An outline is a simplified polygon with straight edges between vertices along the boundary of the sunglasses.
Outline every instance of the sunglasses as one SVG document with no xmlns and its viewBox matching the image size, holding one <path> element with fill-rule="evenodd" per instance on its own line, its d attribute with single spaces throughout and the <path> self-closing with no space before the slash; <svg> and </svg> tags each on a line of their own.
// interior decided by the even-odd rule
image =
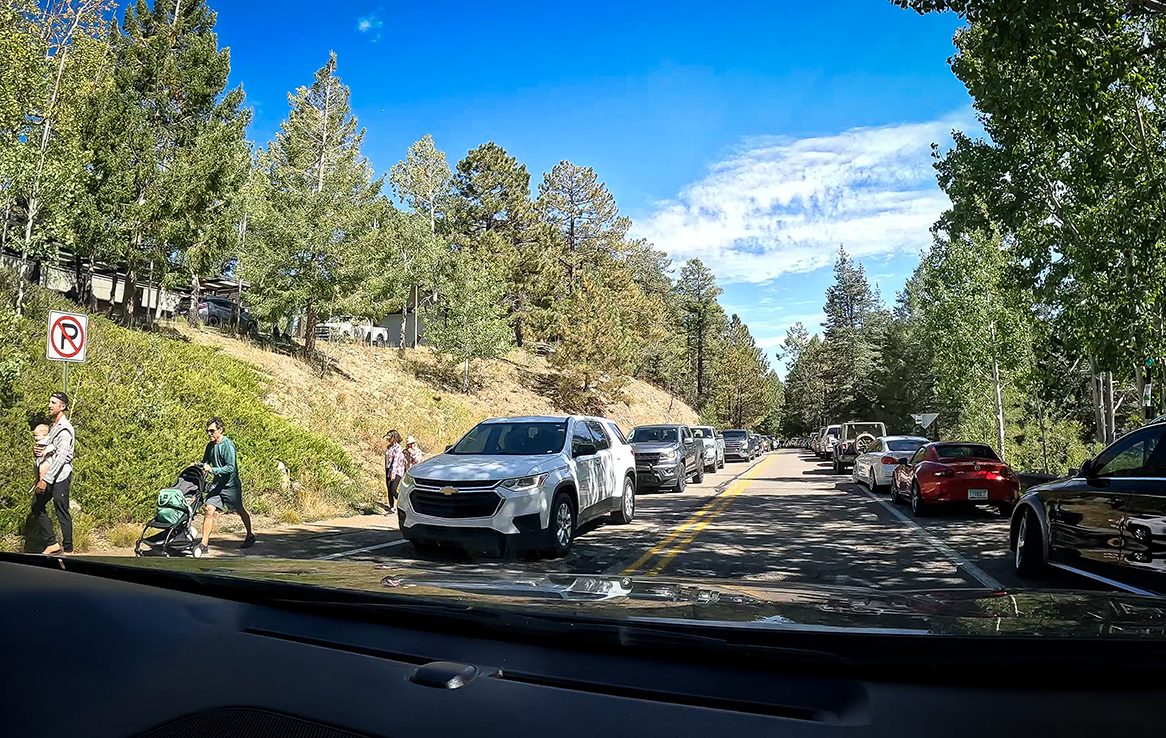
<svg viewBox="0 0 1166 738">
<path fill-rule="evenodd" d="M 218 429 L 212 428 L 208 428 L 206 431 L 207 434 L 212 434 Z"/>
</svg>

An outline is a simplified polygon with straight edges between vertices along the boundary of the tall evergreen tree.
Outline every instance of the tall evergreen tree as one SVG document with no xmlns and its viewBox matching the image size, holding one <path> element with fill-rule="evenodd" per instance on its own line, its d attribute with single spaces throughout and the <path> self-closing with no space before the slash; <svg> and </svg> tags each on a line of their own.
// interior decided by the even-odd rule
<svg viewBox="0 0 1166 738">
<path fill-rule="evenodd" d="M 536 206 L 543 222 L 550 226 L 556 236 L 552 244 L 555 261 L 564 274 L 567 281 L 572 283 L 584 273 L 594 273 L 621 255 L 625 248 L 625 238 L 631 224 L 629 219 L 620 216 L 614 198 L 592 168 L 578 166 L 568 161 L 562 161 L 545 174 L 540 186 Z"/>
<path fill-rule="evenodd" d="M 303 311 L 306 316 L 305 350 L 310 356 L 315 350 L 316 327 L 319 315 L 332 309 L 344 296 L 361 289 L 364 263 L 370 269 L 383 267 L 368 262 L 361 248 L 373 213 L 372 208 L 382 186 L 361 150 L 364 134 L 349 106 L 349 91 L 336 74 L 337 58 L 333 52 L 324 66 L 316 72 L 313 83 L 289 95 L 290 113 L 266 151 L 260 153 L 260 167 L 265 174 L 270 220 L 260 224 L 244 264 L 244 273 L 255 286 L 251 292 L 258 298 L 260 313 L 282 317 Z"/>
<path fill-rule="evenodd" d="M 504 309 L 500 306 L 503 284 L 498 275 L 493 273 L 490 265 L 467 254 L 458 254 L 449 271 L 441 302 L 430 311 L 427 336 L 435 351 L 463 364 L 463 392 L 469 392 L 472 362 L 476 360 L 495 358 L 504 355 L 510 346 L 510 333 Z"/>
<path fill-rule="evenodd" d="M 765 381 L 769 375 L 768 363 L 757 345 L 748 328 L 736 314 L 730 318 L 722 343 L 721 353 L 717 360 L 715 370 L 717 381 L 713 400 L 719 425 L 727 427 L 753 429 L 771 412 L 773 404 L 772 390 Z"/>
<path fill-rule="evenodd" d="M 717 336 L 725 326 L 725 315 L 716 299 L 724 292 L 716 283 L 716 275 L 702 262 L 695 258 L 685 262 L 675 288 L 683 304 L 683 322 L 690 373 L 695 383 L 693 398 L 695 407 L 702 408 L 709 395 L 709 377 L 710 355 Z"/>
<path fill-rule="evenodd" d="M 882 327 L 886 320 L 878 298 L 867 281 L 863 267 L 852 260 L 841 247 L 834 268 L 835 281 L 826 292 L 824 335 L 828 360 L 826 372 L 828 407 L 832 417 L 844 420 L 854 417 L 869 417 L 874 410 L 873 391 L 870 382 L 877 360 Z"/>
</svg>

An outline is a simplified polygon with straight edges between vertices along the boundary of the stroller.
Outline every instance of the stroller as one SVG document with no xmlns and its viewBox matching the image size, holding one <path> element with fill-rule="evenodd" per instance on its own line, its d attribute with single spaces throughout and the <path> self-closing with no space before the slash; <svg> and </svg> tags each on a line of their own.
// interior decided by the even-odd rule
<svg viewBox="0 0 1166 738">
<path fill-rule="evenodd" d="M 154 519 L 146 524 L 135 547 L 135 555 L 140 557 L 147 554 L 161 554 L 168 557 L 190 553 L 196 558 L 201 557 L 201 549 L 197 546 L 198 532 L 194 525 L 194 516 L 204 500 L 206 479 L 200 464 L 187 467 L 181 472 L 175 485 L 159 491 L 157 509 Z M 147 538 L 147 533 L 152 530 L 160 530 Z M 147 546 L 143 551 L 143 542 Z"/>
</svg>

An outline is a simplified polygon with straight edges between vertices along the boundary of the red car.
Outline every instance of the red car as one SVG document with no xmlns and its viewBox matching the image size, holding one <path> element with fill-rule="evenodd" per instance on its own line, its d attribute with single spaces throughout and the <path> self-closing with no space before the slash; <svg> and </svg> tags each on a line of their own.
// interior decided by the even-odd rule
<svg viewBox="0 0 1166 738">
<path fill-rule="evenodd" d="M 892 475 L 891 498 L 894 503 L 909 502 L 914 516 L 924 516 L 932 506 L 945 503 L 979 504 L 994 505 L 1003 516 L 1009 516 L 1019 497 L 1019 481 L 1017 475 L 1003 463 L 992 448 L 984 444 L 961 442 L 941 442 L 924 445 L 907 461 L 899 463 Z"/>
</svg>

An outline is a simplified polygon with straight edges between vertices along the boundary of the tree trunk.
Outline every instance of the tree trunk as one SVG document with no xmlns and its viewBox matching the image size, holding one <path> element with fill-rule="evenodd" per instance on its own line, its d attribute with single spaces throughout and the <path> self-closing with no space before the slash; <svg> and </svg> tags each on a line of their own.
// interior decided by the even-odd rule
<svg viewBox="0 0 1166 738">
<path fill-rule="evenodd" d="M 413 302 L 414 318 L 412 342 L 412 348 L 415 349 L 418 347 L 418 327 L 417 323 L 419 314 L 418 307 L 418 287 L 414 284 L 413 291 Z"/>
<path fill-rule="evenodd" d="M 407 345 L 406 336 L 408 309 L 407 299 L 402 308 L 402 322 L 400 330 L 399 343 L 399 353 L 404 354 Z"/>
<path fill-rule="evenodd" d="M 996 428 L 997 442 L 1000 456 L 1002 461 L 1007 461 L 1005 452 L 1004 411 L 1002 401 L 1002 386 L 999 369 L 999 363 L 994 357 L 992 366 L 993 372 L 993 380 L 994 396 L 996 419 Z"/>
<path fill-rule="evenodd" d="M 1090 358 L 1091 378 L 1091 395 L 1095 418 L 1096 431 L 1095 435 L 1096 441 L 1105 445 L 1108 435 L 1106 429 L 1102 387 L 1100 374 L 1096 368 L 1096 363 L 1092 357 Z"/>
<path fill-rule="evenodd" d="M 1105 373 L 1105 403 L 1107 435 L 1106 445 L 1111 444 L 1116 438 L 1116 429 L 1115 425 L 1116 417 L 1116 413 L 1114 404 L 1113 373 L 1110 371 Z"/>
<path fill-rule="evenodd" d="M 1141 409 L 1140 414 L 1146 420 L 1151 418 L 1147 415 L 1150 406 L 1145 403 L 1145 389 L 1146 385 L 1145 376 L 1145 372 L 1141 366 L 1135 365 L 1135 373 L 1137 397 L 1137 401 Z"/>
<path fill-rule="evenodd" d="M 201 299 L 201 287 L 199 278 L 197 274 L 191 273 L 191 299 L 187 314 L 187 318 L 188 322 L 191 327 L 198 327 L 200 323 L 200 318 L 198 310 L 198 305 Z"/>
<path fill-rule="evenodd" d="M 316 322 L 317 318 L 314 303 L 309 299 L 307 304 L 306 311 L 304 343 L 305 347 L 305 355 L 310 358 L 315 354 L 316 346 Z"/>
<path fill-rule="evenodd" d="M 470 359 L 466 357 L 464 365 L 463 393 L 468 394 L 470 385 Z"/>
<path fill-rule="evenodd" d="M 15 311 L 18 316 L 23 314 L 22 312 L 25 294 L 25 284 L 27 271 L 28 255 L 27 241 L 22 246 L 21 255 L 18 268 L 17 281 L 17 295 Z"/>
<path fill-rule="evenodd" d="M 137 304 L 137 275 L 135 269 L 127 269 L 126 281 L 124 290 L 125 322 L 127 326 L 131 326 L 135 325 L 136 310 Z"/>
<path fill-rule="evenodd" d="M 93 289 L 93 281 L 95 273 L 95 257 L 90 256 L 87 261 L 82 294 L 82 300 L 83 304 L 88 304 L 91 311 L 96 311 L 97 307 L 97 301 Z"/>
<path fill-rule="evenodd" d="M 115 317 L 117 303 L 116 298 L 116 292 L 120 279 L 120 273 L 115 265 L 111 281 L 111 288 L 109 298 L 109 314 L 111 318 Z"/>
</svg>

